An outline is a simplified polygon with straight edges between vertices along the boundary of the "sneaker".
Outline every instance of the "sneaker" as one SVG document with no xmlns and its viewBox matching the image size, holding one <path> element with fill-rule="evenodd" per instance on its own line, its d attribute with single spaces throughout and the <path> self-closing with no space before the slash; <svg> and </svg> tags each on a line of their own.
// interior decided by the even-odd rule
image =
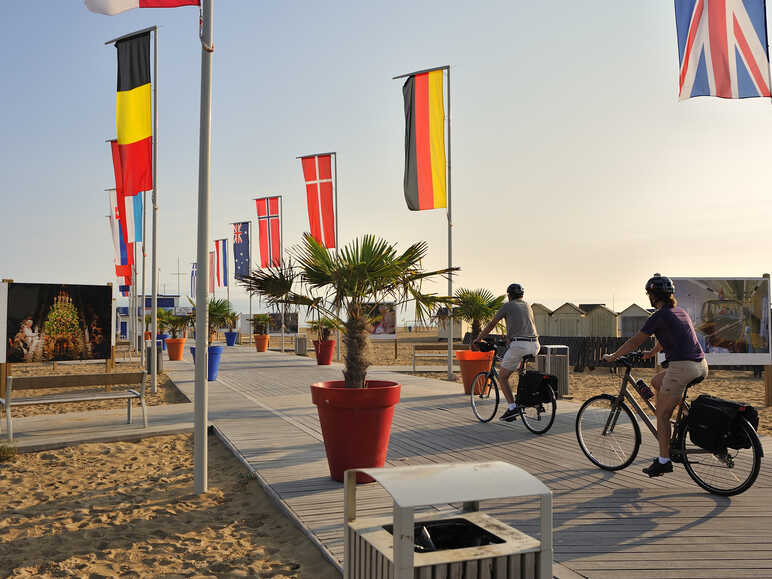
<svg viewBox="0 0 772 579">
<path fill-rule="evenodd" d="M 666 473 L 670 473 L 673 472 L 673 465 L 672 460 L 662 465 L 656 457 L 651 466 L 650 466 L 641 470 L 650 477 L 654 477 L 661 476 Z"/>
<path fill-rule="evenodd" d="M 511 422 L 515 420 L 519 416 L 520 412 L 519 408 L 515 408 L 510 410 L 509 409 L 504 412 L 498 420 L 504 421 Z"/>
</svg>

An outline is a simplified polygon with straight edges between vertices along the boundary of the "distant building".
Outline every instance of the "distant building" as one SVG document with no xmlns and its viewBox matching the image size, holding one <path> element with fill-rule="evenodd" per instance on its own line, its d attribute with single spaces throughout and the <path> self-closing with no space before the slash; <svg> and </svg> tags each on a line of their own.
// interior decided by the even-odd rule
<svg viewBox="0 0 772 579">
<path fill-rule="evenodd" d="M 552 310 L 551 310 L 542 304 L 538 303 L 531 304 L 534 317 L 534 321 L 538 335 L 551 335 L 551 318 Z"/>
<path fill-rule="evenodd" d="M 595 337 L 618 337 L 618 325 L 617 314 L 605 306 L 605 304 L 580 304 L 579 308 L 585 312 L 584 325 L 584 335 Z"/>
<path fill-rule="evenodd" d="M 620 337 L 630 337 L 638 333 L 650 315 L 650 311 L 636 304 L 632 304 L 618 314 L 619 322 Z"/>
<path fill-rule="evenodd" d="M 585 313 L 578 307 L 572 303 L 566 302 L 551 313 L 551 330 L 552 335 L 564 337 L 577 337 L 585 335 L 584 330 L 584 323 Z"/>
</svg>

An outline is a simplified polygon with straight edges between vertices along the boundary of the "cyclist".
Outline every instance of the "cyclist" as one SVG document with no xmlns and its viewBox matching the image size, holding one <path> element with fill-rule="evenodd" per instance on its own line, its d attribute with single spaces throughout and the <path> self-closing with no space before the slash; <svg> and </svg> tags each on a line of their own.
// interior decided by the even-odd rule
<svg viewBox="0 0 772 579">
<path fill-rule="evenodd" d="M 655 458 L 651 466 L 642 469 L 650 478 L 674 471 L 670 458 L 671 418 L 673 412 L 680 402 L 687 384 L 700 377 L 707 377 L 708 367 L 688 313 L 678 306 L 674 294 L 674 284 L 670 279 L 657 273 L 646 282 L 645 289 L 651 304 L 656 310 L 649 318 L 639 332 L 628 340 L 616 351 L 603 357 L 607 361 L 614 361 L 626 354 L 635 350 L 653 334 L 658 341 L 655 347 L 644 354 L 644 358 L 650 358 L 660 351 L 665 352 L 665 362 L 661 365 L 666 369 L 653 377 L 652 384 L 657 394 L 656 401 L 657 433 L 659 448 L 659 457 Z"/>
<path fill-rule="evenodd" d="M 500 378 L 503 392 L 508 404 L 508 408 L 499 419 L 510 422 L 515 420 L 519 413 L 515 399 L 508 381 L 509 377 L 518 367 L 525 355 L 536 355 L 540 348 L 531 305 L 523 300 L 524 289 L 519 283 L 512 283 L 507 288 L 508 302 L 503 304 L 489 324 L 481 332 L 473 342 L 479 342 L 489 334 L 501 319 L 505 319 L 509 346 L 501 362 Z"/>
</svg>

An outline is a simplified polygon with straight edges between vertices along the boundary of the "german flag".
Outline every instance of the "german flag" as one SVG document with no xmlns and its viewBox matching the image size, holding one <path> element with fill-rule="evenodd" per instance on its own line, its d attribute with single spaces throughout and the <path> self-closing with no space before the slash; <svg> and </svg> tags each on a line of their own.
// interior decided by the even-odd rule
<svg viewBox="0 0 772 579">
<path fill-rule="evenodd" d="M 403 86 L 404 107 L 406 121 L 404 191 L 406 201 L 409 209 L 414 211 L 441 208 L 446 207 L 446 177 L 443 81 L 443 69 L 409 76 Z"/>
<path fill-rule="evenodd" d="M 119 188 L 124 196 L 133 196 L 139 192 L 151 190 L 153 186 L 152 147 L 151 85 L 150 78 L 150 31 L 115 42 L 118 60 L 117 101 L 116 107 L 117 139 L 121 163 L 123 186 Z"/>
</svg>

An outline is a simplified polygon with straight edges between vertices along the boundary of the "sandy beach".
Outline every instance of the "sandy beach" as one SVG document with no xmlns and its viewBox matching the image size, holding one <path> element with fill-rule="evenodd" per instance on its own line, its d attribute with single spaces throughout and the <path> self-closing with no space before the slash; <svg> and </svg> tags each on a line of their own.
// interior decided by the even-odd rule
<svg viewBox="0 0 772 579">
<path fill-rule="evenodd" d="M 329 579 L 341 577 L 303 533 L 278 511 L 246 469 L 213 435 L 209 440 L 209 492 L 202 496 L 193 495 L 192 464 L 192 438 L 189 434 L 149 438 L 137 443 L 88 444 L 58 450 L 19 455 L 10 462 L 0 463 L 0 513 L 0 577 L 87 577 L 94 579 L 113 577 L 259 577 Z"/>
</svg>

